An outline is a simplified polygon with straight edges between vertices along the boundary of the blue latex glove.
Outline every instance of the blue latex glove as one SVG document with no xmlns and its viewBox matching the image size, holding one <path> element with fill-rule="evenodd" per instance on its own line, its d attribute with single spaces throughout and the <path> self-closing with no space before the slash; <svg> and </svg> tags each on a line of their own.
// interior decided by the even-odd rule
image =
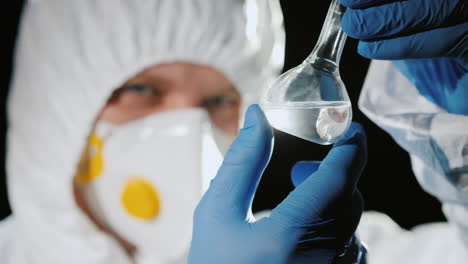
<svg viewBox="0 0 468 264">
<path fill-rule="evenodd" d="M 468 1 L 464 0 L 396 0 L 392 1 L 384 0 L 339 0 L 344 5 L 349 7 L 342 20 L 342 27 L 348 35 L 359 40 L 358 52 L 362 55 L 369 58 L 390 60 L 399 59 L 446 57 L 467 59 L 468 55 Z"/>
<path fill-rule="evenodd" d="M 397 67 L 413 84 L 418 90 L 420 94 L 435 104 L 453 114 L 468 115 L 468 66 L 459 60 L 444 58 L 439 58 L 435 59 L 425 59 L 411 60 L 393 61 Z"/>
<path fill-rule="evenodd" d="M 248 219 L 251 203 L 260 178 L 271 156 L 273 133 L 263 113 L 255 104 L 248 109 L 244 126 L 226 154 L 223 164 L 197 207 L 194 217 L 194 228 L 188 263 L 194 264 L 231 263 L 253 264 L 266 263 L 270 264 L 283 263 L 331 263 L 353 234 L 358 223 L 362 210 L 361 198 L 355 187 L 367 159 L 365 134 L 360 125 L 353 124 L 345 135 L 334 146 L 317 171 L 296 188 L 272 212 L 270 216 L 254 222 Z"/>
</svg>

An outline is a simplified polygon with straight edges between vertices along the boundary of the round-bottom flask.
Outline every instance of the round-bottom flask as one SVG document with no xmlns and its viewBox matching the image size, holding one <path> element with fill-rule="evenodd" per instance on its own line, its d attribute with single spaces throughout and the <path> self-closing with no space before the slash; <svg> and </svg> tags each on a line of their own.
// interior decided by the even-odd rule
<svg viewBox="0 0 468 264">
<path fill-rule="evenodd" d="M 351 122 L 352 116 L 351 104 L 345 87 L 339 75 L 339 61 L 346 37 L 340 26 L 342 16 L 345 10 L 337 1 L 333 0 L 329 10 L 317 44 L 308 58 L 298 66 L 284 73 L 266 89 L 260 103 L 271 125 L 275 128 L 287 133 L 312 142 L 325 145 L 335 143 L 348 128 Z"/>
</svg>

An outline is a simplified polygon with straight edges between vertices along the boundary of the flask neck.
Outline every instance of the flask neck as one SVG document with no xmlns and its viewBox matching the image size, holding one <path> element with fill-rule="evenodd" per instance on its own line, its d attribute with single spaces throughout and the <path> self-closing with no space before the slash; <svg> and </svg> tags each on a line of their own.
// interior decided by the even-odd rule
<svg viewBox="0 0 468 264">
<path fill-rule="evenodd" d="M 347 37 L 341 27 L 341 23 L 342 17 L 346 9 L 347 8 L 339 4 L 338 0 L 332 0 L 331 4 L 329 9 L 321 32 L 317 43 L 312 52 L 306 60 L 307 62 L 320 69 L 330 72 L 338 72 L 339 68 L 339 64 L 343 48 Z"/>
</svg>

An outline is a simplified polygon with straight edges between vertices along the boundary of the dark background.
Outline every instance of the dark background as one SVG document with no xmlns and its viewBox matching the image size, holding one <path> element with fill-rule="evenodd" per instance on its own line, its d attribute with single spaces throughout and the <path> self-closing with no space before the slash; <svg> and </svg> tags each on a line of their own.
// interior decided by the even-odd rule
<svg viewBox="0 0 468 264">
<path fill-rule="evenodd" d="M 341 61 L 341 75 L 346 86 L 353 105 L 353 119 L 365 126 L 368 136 L 369 156 L 368 163 L 360 182 L 359 187 L 365 199 L 365 210 L 376 210 L 385 212 L 406 229 L 420 223 L 440 220 L 444 219 L 441 213 L 440 205 L 435 199 L 424 193 L 418 185 L 412 173 L 408 154 L 398 147 L 389 136 L 370 121 L 357 108 L 357 100 L 370 62 L 356 54 L 357 41 L 348 38 Z M 329 148 L 321 146 L 275 131 L 275 147 L 272 159 L 261 181 L 257 195 L 254 201 L 254 211 L 273 207 L 283 199 L 292 188 L 289 176 L 290 169 L 298 160 L 322 160 Z M 293 1 L 281 0 L 284 15 L 286 34 L 286 55 L 285 70 L 297 65 L 308 56 L 317 40 L 330 1 L 317 1 L 311 0 Z M 8 90 L 11 72 L 12 57 L 18 22 L 23 1 L 7 1 L 1 10 L 3 19 L 1 24 L 2 44 L 0 62 L 1 67 L 0 112 L 0 145 L 2 154 L 0 158 L 0 220 L 10 214 L 5 185 L 5 133 L 7 124 L 5 118 L 6 98 Z"/>
</svg>

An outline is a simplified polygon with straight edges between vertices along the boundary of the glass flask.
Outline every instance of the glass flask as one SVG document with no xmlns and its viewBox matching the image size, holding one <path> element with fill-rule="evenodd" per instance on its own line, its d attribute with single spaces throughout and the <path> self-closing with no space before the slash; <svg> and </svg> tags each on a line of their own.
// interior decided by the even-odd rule
<svg viewBox="0 0 468 264">
<path fill-rule="evenodd" d="M 301 64 L 278 77 L 265 91 L 260 101 L 260 105 L 272 126 L 281 131 L 318 144 L 326 145 L 334 143 L 348 128 L 351 122 L 352 116 L 351 104 L 345 87 L 340 77 L 339 70 L 339 62 L 346 37 L 341 28 L 341 20 L 346 8 L 340 5 L 337 0 L 332 0 L 318 41 L 312 52 Z"/>
</svg>

